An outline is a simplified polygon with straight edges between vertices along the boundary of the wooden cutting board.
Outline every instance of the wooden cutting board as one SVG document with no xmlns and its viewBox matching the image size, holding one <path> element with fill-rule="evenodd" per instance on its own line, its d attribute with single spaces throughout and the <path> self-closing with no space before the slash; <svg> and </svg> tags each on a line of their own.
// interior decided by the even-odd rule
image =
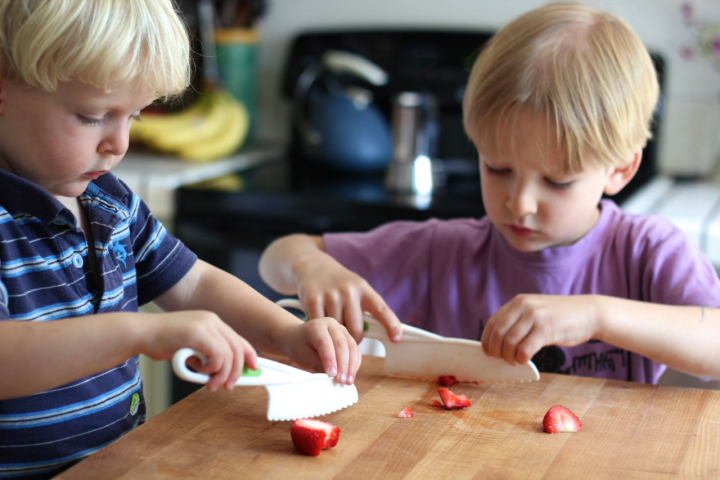
<svg viewBox="0 0 720 480">
<path fill-rule="evenodd" d="M 454 478 L 569 478 L 610 477 L 621 478 L 720 477 L 720 392 L 679 387 L 657 386 L 542 373 L 540 382 L 503 385 L 454 385 L 451 390 L 468 396 L 474 404 L 464 411 L 446 411 L 427 404 L 438 398 L 436 384 L 386 377 L 382 369 L 382 359 L 366 356 L 356 382 L 361 399 L 356 405 L 322 418 L 342 428 L 338 446 L 313 458 L 296 453 L 290 438 L 290 422 L 268 422 L 265 416 L 267 395 L 264 387 L 246 387 L 210 394 L 203 388 L 127 435 L 66 472 L 61 478 L 127 478 L 132 480 L 155 478 Z M 583 430 L 573 434 L 545 434 L 541 422 L 546 411 L 554 404 L 567 406 L 582 420 Z M 409 419 L 396 418 L 397 413 L 408 405 L 416 416 Z"/>
</svg>

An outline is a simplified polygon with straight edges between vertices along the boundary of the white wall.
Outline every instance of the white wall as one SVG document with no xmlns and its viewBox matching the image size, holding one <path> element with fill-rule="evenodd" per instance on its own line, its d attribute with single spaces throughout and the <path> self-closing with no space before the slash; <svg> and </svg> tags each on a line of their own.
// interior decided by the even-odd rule
<svg viewBox="0 0 720 480">
<path fill-rule="evenodd" d="M 445 29 L 497 29 L 521 13 L 550 2 L 543 0 L 270 0 L 270 9 L 260 25 L 262 38 L 260 52 L 259 79 L 258 133 L 261 138 L 287 139 L 289 105 L 279 97 L 282 68 L 293 36 L 301 32 L 316 29 L 418 27 Z M 682 59 L 679 52 L 682 46 L 692 42 L 692 34 L 683 24 L 680 12 L 681 0 L 583 0 L 584 3 L 615 13 L 627 21 L 650 48 L 663 54 L 667 63 L 667 89 L 668 93 L 667 116 L 660 153 L 661 164 L 667 171 L 678 172 L 690 161 L 706 163 L 717 158 L 720 123 L 720 72 L 714 70 L 705 59 L 697 58 L 690 61 Z M 720 22 L 720 0 L 693 0 L 692 4 L 701 18 Z"/>
</svg>

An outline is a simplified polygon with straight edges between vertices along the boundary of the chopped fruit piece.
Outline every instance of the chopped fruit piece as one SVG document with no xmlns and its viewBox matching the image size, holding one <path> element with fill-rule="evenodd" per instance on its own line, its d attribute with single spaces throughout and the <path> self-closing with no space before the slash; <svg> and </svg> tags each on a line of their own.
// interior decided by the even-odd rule
<svg viewBox="0 0 720 480">
<path fill-rule="evenodd" d="M 448 389 L 446 388 L 438 388 L 438 393 L 440 396 L 443 403 L 447 409 L 460 409 L 469 407 L 471 404 L 470 400 L 464 395 L 457 395 Z"/>
<path fill-rule="evenodd" d="M 449 387 L 456 383 L 457 383 L 456 377 L 454 376 L 442 375 L 438 378 L 438 385 L 444 386 L 445 387 Z"/>
<path fill-rule="evenodd" d="M 318 456 L 323 449 L 328 449 L 334 447 L 338 442 L 340 431 L 339 427 L 323 421 L 312 419 L 300 419 L 294 421 L 291 428 L 291 435 L 293 443 L 297 450 L 305 455 Z"/>
<path fill-rule="evenodd" d="M 397 414 L 398 418 L 411 418 L 414 416 L 413 413 L 409 407 L 405 407 Z"/>
<path fill-rule="evenodd" d="M 428 404 L 431 406 L 440 407 L 444 407 L 444 405 L 439 401 L 435 399 L 433 400 L 431 400 Z"/>
<path fill-rule="evenodd" d="M 543 419 L 543 426 L 545 431 L 550 434 L 568 432 L 577 432 L 582 428 L 582 424 L 576 415 L 566 408 L 560 405 L 555 405 L 548 410 Z"/>
</svg>

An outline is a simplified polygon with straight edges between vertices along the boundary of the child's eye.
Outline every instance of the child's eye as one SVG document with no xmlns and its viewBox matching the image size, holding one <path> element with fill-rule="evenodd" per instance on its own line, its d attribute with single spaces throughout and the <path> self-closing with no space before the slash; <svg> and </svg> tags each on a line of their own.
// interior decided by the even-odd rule
<svg viewBox="0 0 720 480">
<path fill-rule="evenodd" d="M 102 118 L 87 117 L 83 115 L 77 115 L 77 116 L 81 123 L 82 123 L 86 125 L 94 126 L 103 124 L 105 120 L 104 117 Z"/>
<path fill-rule="evenodd" d="M 494 175 L 502 175 L 506 174 L 510 172 L 510 169 L 496 169 L 489 166 L 488 164 L 484 164 L 485 167 L 488 173 Z"/>
<path fill-rule="evenodd" d="M 572 181 L 568 182 L 564 182 L 562 183 L 553 181 L 553 180 L 546 178 L 545 180 L 549 187 L 553 189 L 559 190 L 563 190 L 567 189 L 571 186 L 573 182 Z"/>
</svg>

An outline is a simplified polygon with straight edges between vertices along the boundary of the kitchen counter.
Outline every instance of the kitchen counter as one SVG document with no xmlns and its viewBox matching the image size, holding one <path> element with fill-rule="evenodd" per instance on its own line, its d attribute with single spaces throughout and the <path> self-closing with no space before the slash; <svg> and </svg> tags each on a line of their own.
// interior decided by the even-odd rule
<svg viewBox="0 0 720 480">
<path fill-rule="evenodd" d="M 278 155 L 282 150 L 282 146 L 275 142 L 255 142 L 229 157 L 210 162 L 195 162 L 167 155 L 134 149 L 130 150 L 120 163 L 113 169 L 113 173 L 122 180 L 149 205 L 155 216 L 164 220 L 172 220 L 174 213 L 174 198 L 175 190 L 184 185 L 203 181 L 231 173 L 245 170 L 262 164 Z"/>
<path fill-rule="evenodd" d="M 142 426 L 64 473 L 62 479 L 101 478 L 143 479 L 177 477 L 204 478 L 470 478 L 474 477 L 571 478 L 666 478 L 693 477 L 716 478 L 720 475 L 716 454 L 720 443 L 720 392 L 680 387 L 657 386 L 542 373 L 540 382 L 502 385 L 454 385 L 451 390 L 467 395 L 474 404 L 466 410 L 446 411 L 427 404 L 438 397 L 434 383 L 385 377 L 380 357 L 366 357 L 356 380 L 360 398 L 358 404 L 321 418 L 341 427 L 340 441 L 334 449 L 323 451 L 319 457 L 307 457 L 296 452 L 290 438 L 290 423 L 266 421 L 266 390 L 261 387 L 242 387 L 212 395 L 202 388 Z M 584 426 L 578 433 L 549 435 L 542 431 L 542 418 L 550 406 L 561 403 L 578 415 Z M 405 406 L 412 407 L 415 418 L 397 419 L 396 414 Z"/>
</svg>

